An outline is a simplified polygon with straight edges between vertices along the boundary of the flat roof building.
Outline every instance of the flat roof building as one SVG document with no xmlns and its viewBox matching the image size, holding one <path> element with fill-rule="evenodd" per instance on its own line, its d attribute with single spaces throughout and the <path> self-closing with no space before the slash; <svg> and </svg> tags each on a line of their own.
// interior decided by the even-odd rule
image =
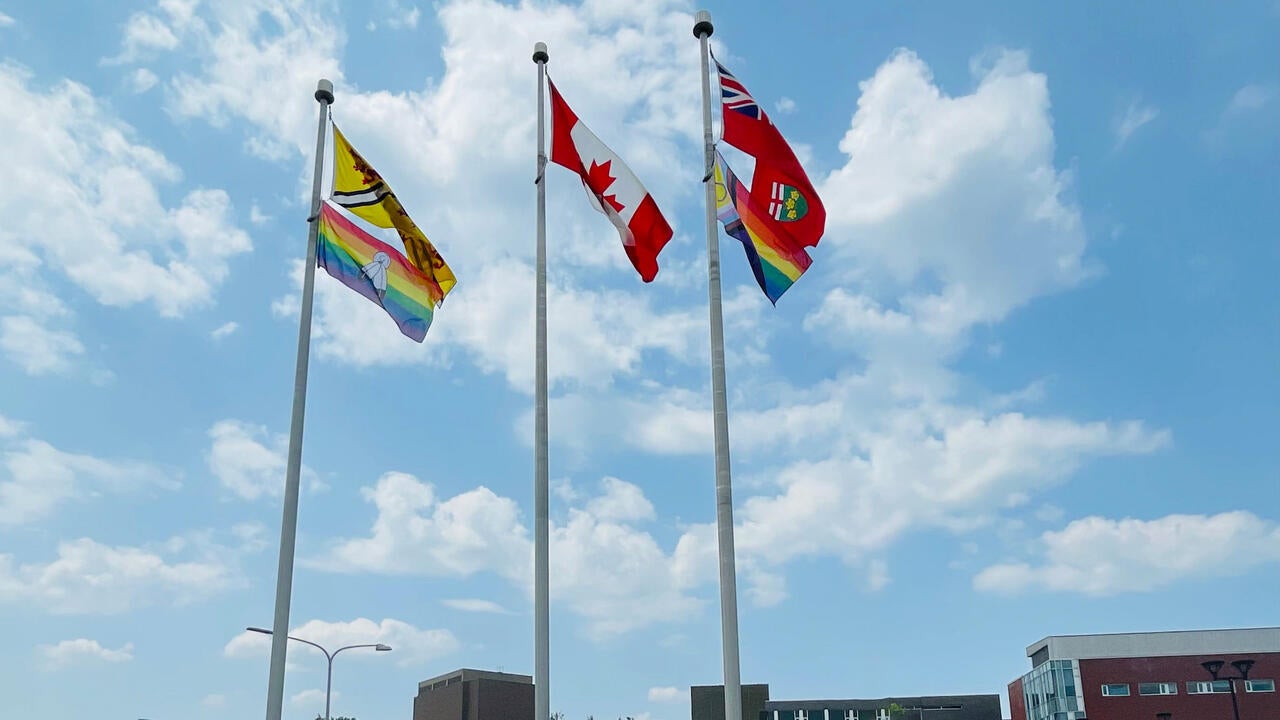
<svg viewBox="0 0 1280 720">
<path fill-rule="evenodd" d="M 420 682 L 413 706 L 413 720 L 534 720 L 534 689 L 532 676 L 471 669 L 461 669 Z"/>
<path fill-rule="evenodd" d="M 770 700 L 768 684 L 743 685 L 743 720 L 1002 720 L 999 694 L 893 697 L 866 699 Z M 691 720 L 724 720 L 723 685 L 691 687 Z M 891 715 L 890 710 L 895 705 L 903 711 L 900 715 Z"/>
<path fill-rule="evenodd" d="M 1170 713 L 1172 720 L 1233 720 L 1233 696 L 1242 720 L 1280 718 L 1280 700 L 1275 691 L 1275 682 L 1280 673 L 1280 627 L 1266 628 L 1049 636 L 1025 648 L 1033 669 L 1007 687 L 1013 720 L 1129 720 L 1133 718 L 1153 718 L 1159 713 Z M 1201 664 L 1210 661 L 1222 661 L 1217 680 Z"/>
</svg>

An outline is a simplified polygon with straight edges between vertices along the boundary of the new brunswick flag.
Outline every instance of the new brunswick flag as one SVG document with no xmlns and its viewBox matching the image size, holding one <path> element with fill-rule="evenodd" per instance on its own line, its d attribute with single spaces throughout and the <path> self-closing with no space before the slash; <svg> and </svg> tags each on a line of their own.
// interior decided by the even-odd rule
<svg viewBox="0 0 1280 720">
<path fill-rule="evenodd" d="M 456 278 L 444 259 L 409 216 L 394 193 L 381 176 L 347 141 L 335 123 L 333 127 L 334 151 L 334 180 L 331 201 L 377 227 L 394 228 L 403 242 L 408 261 L 421 272 L 411 277 L 427 284 L 426 290 L 434 303 L 439 304 L 456 284 Z"/>
</svg>

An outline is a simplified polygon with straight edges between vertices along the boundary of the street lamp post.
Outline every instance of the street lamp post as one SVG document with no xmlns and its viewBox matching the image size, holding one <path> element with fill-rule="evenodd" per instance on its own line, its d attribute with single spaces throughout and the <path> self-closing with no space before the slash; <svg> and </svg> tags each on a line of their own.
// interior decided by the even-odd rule
<svg viewBox="0 0 1280 720">
<path fill-rule="evenodd" d="M 331 653 L 324 647 L 316 643 L 290 635 L 287 639 L 303 643 L 319 649 L 325 656 L 327 660 L 327 676 L 325 710 L 325 720 L 331 720 L 330 711 L 330 705 L 332 682 L 332 670 L 334 658 L 341 652 L 345 650 L 360 648 L 373 648 L 379 652 L 385 652 L 393 650 L 390 646 L 381 643 L 371 644 L 358 644 L 341 647 Z M 247 631 L 268 635 L 273 635 L 272 631 L 264 628 L 254 627 L 247 627 Z"/>
<path fill-rule="evenodd" d="M 1226 663 L 1221 660 L 1206 661 L 1201 664 L 1204 669 L 1209 672 L 1214 681 L 1225 680 L 1229 682 L 1234 718 L 1240 720 L 1235 684 L 1236 680 L 1248 680 L 1248 675 L 1255 662 L 1251 659 L 1243 659 L 1230 662 L 1232 666 L 1240 673 L 1238 676 L 1220 677 L 1219 672 Z"/>
</svg>

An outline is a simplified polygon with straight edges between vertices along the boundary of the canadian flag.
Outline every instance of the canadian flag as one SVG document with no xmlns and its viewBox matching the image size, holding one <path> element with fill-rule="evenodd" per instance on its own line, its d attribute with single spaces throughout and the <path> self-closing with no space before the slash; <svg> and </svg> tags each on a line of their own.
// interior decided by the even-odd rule
<svg viewBox="0 0 1280 720">
<path fill-rule="evenodd" d="M 607 216 L 618 230 L 625 250 L 632 264 L 646 283 L 652 281 L 658 272 L 657 256 L 673 235 L 673 231 L 650 195 L 627 165 L 586 127 L 564 101 L 553 83 L 549 83 L 552 101 L 552 137 L 551 160 L 577 173 L 580 177 L 595 208 Z"/>
</svg>

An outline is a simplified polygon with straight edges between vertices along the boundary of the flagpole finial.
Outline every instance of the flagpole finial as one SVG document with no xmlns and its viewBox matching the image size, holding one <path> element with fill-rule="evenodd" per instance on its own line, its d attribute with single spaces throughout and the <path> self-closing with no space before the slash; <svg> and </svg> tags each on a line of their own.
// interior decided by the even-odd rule
<svg viewBox="0 0 1280 720">
<path fill-rule="evenodd" d="M 333 92 L 333 83 L 327 79 L 320 79 L 314 96 L 317 101 L 327 104 L 332 104 L 335 99 Z"/>
<path fill-rule="evenodd" d="M 535 63 L 546 63 L 550 60 L 546 43 L 542 42 L 536 42 L 532 58 Z"/>
<path fill-rule="evenodd" d="M 700 38 L 704 36 L 709 37 L 713 34 L 714 30 L 710 12 L 706 10 L 699 10 L 695 15 L 695 21 L 693 29 L 694 36 Z"/>
</svg>

